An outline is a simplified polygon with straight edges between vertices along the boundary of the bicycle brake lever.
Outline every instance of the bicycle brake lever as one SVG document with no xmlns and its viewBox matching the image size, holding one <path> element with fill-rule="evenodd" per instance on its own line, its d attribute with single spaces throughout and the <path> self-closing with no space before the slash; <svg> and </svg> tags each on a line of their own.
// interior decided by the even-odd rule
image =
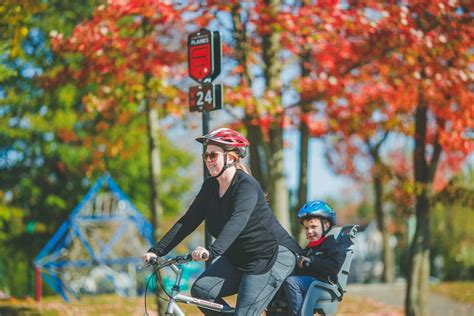
<svg viewBox="0 0 474 316">
<path fill-rule="evenodd" d="M 158 265 L 156 264 L 161 264 L 159 257 L 153 257 L 149 259 L 144 266 L 140 266 L 139 269 L 139 270 L 150 267 L 151 266 Z"/>
<path fill-rule="evenodd" d="M 187 255 L 178 256 L 173 259 L 174 262 L 176 263 L 180 263 L 187 262 L 191 260 L 192 260 L 192 258 L 191 254 L 185 254 Z"/>
<path fill-rule="evenodd" d="M 138 269 L 139 270 L 141 270 L 149 267 L 150 265 L 151 267 L 151 264 L 147 264 L 143 266 L 139 266 Z"/>
</svg>

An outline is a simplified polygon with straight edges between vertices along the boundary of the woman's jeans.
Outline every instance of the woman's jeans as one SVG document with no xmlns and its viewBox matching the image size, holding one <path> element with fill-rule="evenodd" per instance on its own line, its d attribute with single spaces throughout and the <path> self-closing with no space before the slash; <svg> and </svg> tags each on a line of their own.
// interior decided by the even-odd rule
<svg viewBox="0 0 474 316">
<path fill-rule="evenodd" d="M 246 274 L 236 269 L 228 260 L 225 256 L 218 258 L 195 282 L 192 287 L 191 292 L 193 297 L 209 300 L 222 304 L 226 304 L 221 298 L 238 293 L 235 314 L 244 316 L 259 315 L 262 313 L 277 291 L 287 276 L 291 274 L 295 266 L 296 258 L 294 254 L 285 247 L 280 245 L 278 249 L 278 254 L 274 265 L 268 272 L 258 275 Z M 219 313 L 208 310 L 200 309 L 207 315 L 219 315 Z"/>
</svg>

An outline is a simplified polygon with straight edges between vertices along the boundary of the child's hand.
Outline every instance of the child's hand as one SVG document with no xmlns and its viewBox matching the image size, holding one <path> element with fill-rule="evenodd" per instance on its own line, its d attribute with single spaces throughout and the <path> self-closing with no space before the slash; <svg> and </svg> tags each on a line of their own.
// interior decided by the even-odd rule
<svg viewBox="0 0 474 316">
<path fill-rule="evenodd" d="M 306 257 L 302 256 L 299 256 L 297 260 L 297 266 L 300 268 L 304 268 L 308 267 L 310 263 L 310 259 Z"/>
</svg>

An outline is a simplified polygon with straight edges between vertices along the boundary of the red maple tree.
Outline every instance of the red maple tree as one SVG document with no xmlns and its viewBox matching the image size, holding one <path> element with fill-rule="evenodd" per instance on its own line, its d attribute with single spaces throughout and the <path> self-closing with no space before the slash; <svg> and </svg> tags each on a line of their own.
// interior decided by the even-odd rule
<svg viewBox="0 0 474 316">
<path fill-rule="evenodd" d="M 315 6 L 308 5 L 301 8 L 297 14 L 285 15 L 294 19 L 286 24 L 288 29 L 288 41 L 295 51 L 307 49 L 306 77 L 296 84 L 301 96 L 300 106 L 313 102 L 323 102 L 329 118 L 328 125 L 343 137 L 356 134 L 365 141 L 378 130 L 402 132 L 413 140 L 414 179 L 416 188 L 413 192 L 416 201 L 417 229 L 412 246 L 406 305 L 407 315 L 423 314 L 425 292 L 429 271 L 425 269 L 429 254 L 429 203 L 442 152 L 448 157 L 457 157 L 461 162 L 473 149 L 473 143 L 466 135 L 474 128 L 473 111 L 472 77 L 469 68 L 469 51 L 472 46 L 472 25 L 468 18 L 473 6 L 469 2 L 435 1 L 418 0 L 407 3 L 384 3 L 376 1 L 351 1 L 345 4 L 335 1 L 323 2 Z M 309 112 L 316 116 L 318 108 L 314 106 Z"/>
</svg>

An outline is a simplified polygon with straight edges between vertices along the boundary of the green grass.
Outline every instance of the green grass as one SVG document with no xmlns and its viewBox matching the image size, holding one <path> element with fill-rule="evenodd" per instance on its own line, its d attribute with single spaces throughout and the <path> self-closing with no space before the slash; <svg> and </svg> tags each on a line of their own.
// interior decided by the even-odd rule
<svg viewBox="0 0 474 316">
<path fill-rule="evenodd" d="M 464 282 L 443 282 L 436 284 L 431 287 L 431 291 L 438 294 L 448 297 L 458 302 L 465 303 L 474 304 L 474 281 L 466 281 Z"/>
</svg>

